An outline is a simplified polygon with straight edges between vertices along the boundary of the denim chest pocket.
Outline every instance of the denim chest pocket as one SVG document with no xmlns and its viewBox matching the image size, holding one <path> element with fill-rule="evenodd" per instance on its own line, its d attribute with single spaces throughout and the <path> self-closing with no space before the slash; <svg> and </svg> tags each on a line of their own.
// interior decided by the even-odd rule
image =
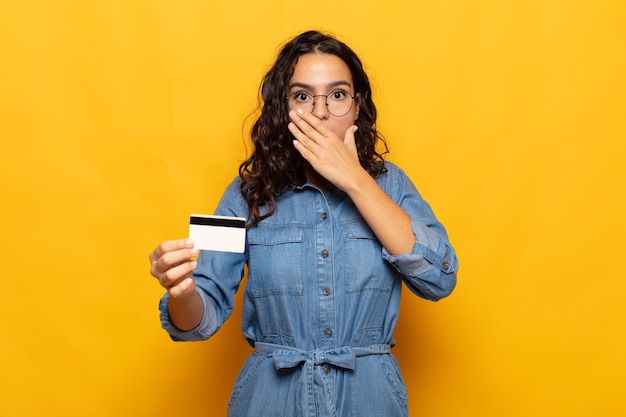
<svg viewBox="0 0 626 417">
<path fill-rule="evenodd" d="M 268 224 L 248 230 L 248 241 L 250 254 L 248 264 L 248 282 L 247 286 L 255 298 L 272 296 L 295 295 L 303 295 L 303 272 L 304 230 L 297 226 L 281 226 Z"/>
<path fill-rule="evenodd" d="M 346 292 L 351 293 L 366 291 L 391 291 L 393 286 L 394 279 L 393 274 L 388 264 L 383 260 L 382 253 L 382 245 L 367 224 L 363 221 L 345 223 L 344 228 L 346 236 L 346 251 L 348 258 L 352 261 L 349 268 L 345 268 L 346 278 Z"/>
</svg>

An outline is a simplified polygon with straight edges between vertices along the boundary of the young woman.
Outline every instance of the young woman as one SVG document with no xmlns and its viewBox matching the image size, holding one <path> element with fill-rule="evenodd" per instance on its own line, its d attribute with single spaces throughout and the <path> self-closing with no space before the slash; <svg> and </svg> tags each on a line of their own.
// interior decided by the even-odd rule
<svg viewBox="0 0 626 417">
<path fill-rule="evenodd" d="M 244 365 L 234 387 L 228 409 L 228 416 L 370 416 L 391 417 L 408 415 L 406 390 L 396 362 L 390 352 L 398 315 L 402 283 L 418 296 L 435 301 L 450 294 L 456 284 L 457 258 L 445 231 L 403 170 L 382 159 L 387 147 L 376 129 L 376 113 L 367 76 L 358 57 L 347 45 L 328 35 L 313 31 L 303 33 L 285 44 L 261 85 L 261 113 L 252 130 L 253 154 L 240 166 L 239 175 L 225 192 L 214 214 L 248 219 L 245 253 L 200 252 L 186 239 L 162 242 L 151 254 L 151 273 L 167 291 L 160 304 L 162 324 L 174 340 L 205 340 L 216 332 L 233 311 L 234 295 L 248 266 L 248 279 L 244 294 L 242 330 L 249 344 L 255 349 Z"/>
</svg>

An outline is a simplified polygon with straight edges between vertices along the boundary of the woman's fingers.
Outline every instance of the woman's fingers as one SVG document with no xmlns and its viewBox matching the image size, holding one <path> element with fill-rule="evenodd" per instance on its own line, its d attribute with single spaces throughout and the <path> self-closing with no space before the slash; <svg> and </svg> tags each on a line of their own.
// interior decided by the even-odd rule
<svg viewBox="0 0 626 417">
<path fill-rule="evenodd" d="M 194 259 L 198 254 L 198 249 L 193 247 L 193 241 L 186 239 L 180 239 L 162 242 L 150 255 L 151 268 L 150 271 L 151 275 L 158 279 L 160 284 L 168 291 L 185 280 L 192 277 L 192 273 L 198 263 Z"/>
<path fill-rule="evenodd" d="M 317 172 L 340 189 L 348 188 L 354 181 L 354 176 L 362 174 L 363 169 L 360 164 L 354 136 L 357 129 L 355 125 L 350 126 L 343 134 L 343 138 L 340 138 L 327 127 L 324 122 L 313 115 L 301 114 L 291 111 L 289 114 L 292 121 L 288 126 L 295 139 L 294 146 Z"/>
<path fill-rule="evenodd" d="M 291 120 L 289 128 L 292 133 L 298 140 L 303 139 L 304 140 L 309 139 L 315 143 L 319 143 L 325 139 L 334 137 L 337 139 L 333 132 L 318 118 L 312 115 L 294 111 L 290 111 L 289 115 Z"/>
<path fill-rule="evenodd" d="M 188 277 L 183 280 L 178 284 L 174 286 L 170 287 L 168 291 L 171 297 L 177 298 L 182 297 L 188 294 L 195 292 L 195 282 L 192 277 Z"/>
<path fill-rule="evenodd" d="M 153 251 L 150 255 L 150 261 L 152 262 L 157 259 L 161 257 L 165 253 L 170 252 L 176 250 L 187 248 L 193 248 L 194 242 L 190 239 L 178 239 L 176 240 L 171 240 L 165 241 L 158 245 Z"/>
<path fill-rule="evenodd" d="M 158 276 L 159 283 L 167 290 L 170 291 L 171 289 L 187 279 L 192 278 L 193 270 L 197 267 L 197 262 L 189 260 L 188 261 L 177 265 L 168 269 Z"/>
</svg>

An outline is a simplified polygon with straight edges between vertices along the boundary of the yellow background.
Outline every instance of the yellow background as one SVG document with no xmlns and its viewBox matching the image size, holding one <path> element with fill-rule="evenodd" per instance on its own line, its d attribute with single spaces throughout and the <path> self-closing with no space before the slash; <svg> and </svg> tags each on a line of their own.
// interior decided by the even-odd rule
<svg viewBox="0 0 626 417">
<path fill-rule="evenodd" d="M 150 416 L 223 415 L 232 383 L 248 350 L 239 332 L 240 309 L 216 337 L 207 342 L 176 344 L 160 328 L 156 304 L 163 291 L 149 275 L 148 253 L 163 239 L 185 237 L 190 212 L 211 212 L 246 152 L 244 141 L 261 76 L 271 64 L 279 45 L 302 30 L 314 28 L 332 31 L 358 51 L 370 74 L 380 112 L 379 126 L 391 145 L 390 159 L 404 167 L 447 228 L 460 260 L 459 284 L 452 297 L 435 304 L 405 294 L 395 350 L 408 385 L 412 416 L 626 416 L 626 287 L 624 274 L 626 117 L 624 1 L 530 0 L 443 0 L 392 2 L 365 0 L 344 2 L 105 0 L 1 0 L 0 5 L 0 416 Z"/>
</svg>

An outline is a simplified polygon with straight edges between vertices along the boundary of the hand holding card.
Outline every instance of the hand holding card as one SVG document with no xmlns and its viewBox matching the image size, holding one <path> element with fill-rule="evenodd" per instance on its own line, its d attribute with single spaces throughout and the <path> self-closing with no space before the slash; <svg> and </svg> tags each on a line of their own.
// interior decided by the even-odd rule
<svg viewBox="0 0 626 417">
<path fill-rule="evenodd" d="M 193 214 L 190 217 L 189 238 L 193 240 L 197 249 L 204 250 L 243 253 L 245 249 L 245 237 L 246 231 L 244 218 L 209 215 Z"/>
</svg>

